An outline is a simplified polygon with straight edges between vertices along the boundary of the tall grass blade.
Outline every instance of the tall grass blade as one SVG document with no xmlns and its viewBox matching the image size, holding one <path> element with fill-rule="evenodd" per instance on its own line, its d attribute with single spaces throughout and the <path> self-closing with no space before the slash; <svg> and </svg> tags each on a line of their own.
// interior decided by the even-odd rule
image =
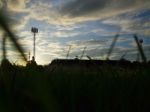
<svg viewBox="0 0 150 112">
<path fill-rule="evenodd" d="M 86 56 L 89 60 L 93 60 L 92 59 L 90 56 L 86 55 Z"/>
<path fill-rule="evenodd" d="M 70 52 L 72 46 L 70 44 L 69 47 L 66 57 L 68 59 Z"/>
<path fill-rule="evenodd" d="M 87 47 L 84 47 L 82 54 L 80 58 L 81 59 L 82 59 L 85 53 Z"/>
<path fill-rule="evenodd" d="M 6 39 L 7 35 L 5 34 L 3 35 L 2 46 L 3 56 L 3 60 L 7 59 L 6 58 Z"/>
<path fill-rule="evenodd" d="M 124 59 L 125 55 L 126 57 L 127 52 L 125 52 L 120 58 L 120 60 Z"/>
<path fill-rule="evenodd" d="M 24 60 L 25 61 L 27 61 L 27 59 L 24 53 L 24 50 L 23 49 L 17 41 L 16 37 L 12 31 L 10 30 L 10 26 L 7 24 L 8 22 L 6 17 L 1 13 L 0 14 L 0 27 L 4 30 L 5 34 L 6 32 L 8 36 L 13 43 L 16 48 L 20 53 Z"/>
<path fill-rule="evenodd" d="M 112 44 L 111 44 L 106 57 L 106 60 L 108 60 L 113 50 L 117 40 L 119 36 L 119 34 L 117 34 L 113 39 Z"/>
<path fill-rule="evenodd" d="M 136 34 L 134 36 L 135 41 L 137 45 L 138 50 L 144 63 L 148 62 L 147 61 L 146 57 L 143 50 L 142 45 L 140 43 L 138 38 Z"/>
</svg>

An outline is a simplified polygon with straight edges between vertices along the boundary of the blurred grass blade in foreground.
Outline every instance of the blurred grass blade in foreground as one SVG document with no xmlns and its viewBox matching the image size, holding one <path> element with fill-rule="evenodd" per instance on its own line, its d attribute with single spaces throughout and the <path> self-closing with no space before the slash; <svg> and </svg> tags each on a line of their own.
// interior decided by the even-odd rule
<svg viewBox="0 0 150 112">
<path fill-rule="evenodd" d="M 112 44 L 111 44 L 106 57 L 106 60 L 109 60 L 109 58 L 112 52 L 117 40 L 119 36 L 119 34 L 117 34 L 113 39 Z"/>
<path fill-rule="evenodd" d="M 6 40 L 7 34 L 3 34 L 2 45 L 3 56 L 3 60 L 7 59 L 6 54 L 7 53 L 6 50 Z"/>
<path fill-rule="evenodd" d="M 134 38 L 136 43 L 140 54 L 143 61 L 145 64 L 147 61 L 147 60 L 142 47 L 141 43 L 140 43 L 138 38 L 136 34 L 135 33 Z"/>
<path fill-rule="evenodd" d="M 17 41 L 16 37 L 12 31 L 11 30 L 9 24 L 8 26 L 8 22 L 9 22 L 7 17 L 0 11 L 0 26 L 3 30 L 5 34 L 6 33 L 8 36 L 8 37 L 13 43 L 15 47 L 19 52 L 23 58 L 25 62 L 26 60 L 27 62 L 26 56 L 25 56 L 23 48 L 21 46 Z"/>
</svg>

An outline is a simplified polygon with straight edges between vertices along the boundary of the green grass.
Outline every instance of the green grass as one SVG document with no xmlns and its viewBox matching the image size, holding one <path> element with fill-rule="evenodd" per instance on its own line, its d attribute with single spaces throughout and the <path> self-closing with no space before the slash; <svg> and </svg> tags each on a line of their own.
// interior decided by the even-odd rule
<svg viewBox="0 0 150 112">
<path fill-rule="evenodd" d="M 49 67 L 38 67 L 28 66 L 29 67 L 14 66 L 16 65 L 10 66 L 7 65 L 7 69 L 3 66 L 0 67 L 0 111 L 3 112 L 49 112 L 142 112 L 150 110 L 149 108 L 150 102 L 150 89 L 149 91 L 150 85 L 150 72 L 149 67 L 139 67 L 132 69 L 125 69 L 108 65 L 105 65 L 97 69 L 95 68 L 75 67 L 66 67 L 62 66 L 58 67 L 53 71 L 50 70 Z"/>
</svg>

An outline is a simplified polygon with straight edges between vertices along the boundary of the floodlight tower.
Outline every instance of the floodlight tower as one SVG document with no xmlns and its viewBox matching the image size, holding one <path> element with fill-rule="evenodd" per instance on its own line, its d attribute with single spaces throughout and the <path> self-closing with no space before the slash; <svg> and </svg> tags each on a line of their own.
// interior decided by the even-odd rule
<svg viewBox="0 0 150 112">
<path fill-rule="evenodd" d="M 36 51 L 35 46 L 35 42 L 36 38 L 35 37 L 37 32 L 38 34 L 38 28 L 33 27 L 32 26 L 31 31 L 33 34 L 33 58 L 35 62 L 35 49 Z"/>
</svg>

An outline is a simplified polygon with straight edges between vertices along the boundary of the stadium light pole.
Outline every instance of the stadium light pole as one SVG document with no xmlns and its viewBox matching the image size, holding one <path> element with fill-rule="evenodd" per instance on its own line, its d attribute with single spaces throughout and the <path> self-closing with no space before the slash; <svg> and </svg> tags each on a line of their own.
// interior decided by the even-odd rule
<svg viewBox="0 0 150 112">
<path fill-rule="evenodd" d="M 35 58 L 36 54 L 35 55 L 36 50 L 35 47 L 36 43 L 35 42 L 36 38 L 35 37 L 37 32 L 38 34 L 38 28 L 33 27 L 32 26 L 31 31 L 33 34 L 33 58 L 35 62 Z"/>
</svg>

